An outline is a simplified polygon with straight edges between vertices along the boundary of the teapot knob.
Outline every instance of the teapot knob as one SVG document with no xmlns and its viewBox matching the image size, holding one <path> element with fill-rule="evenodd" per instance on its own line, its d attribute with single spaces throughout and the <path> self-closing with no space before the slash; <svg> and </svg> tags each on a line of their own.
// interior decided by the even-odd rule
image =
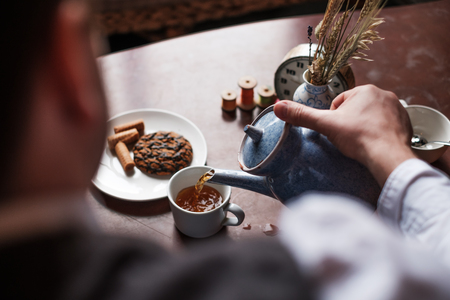
<svg viewBox="0 0 450 300">
<path fill-rule="evenodd" d="M 250 125 L 246 125 L 244 128 L 244 132 L 256 143 L 260 141 L 264 132 L 264 129 L 260 128 Z"/>
</svg>

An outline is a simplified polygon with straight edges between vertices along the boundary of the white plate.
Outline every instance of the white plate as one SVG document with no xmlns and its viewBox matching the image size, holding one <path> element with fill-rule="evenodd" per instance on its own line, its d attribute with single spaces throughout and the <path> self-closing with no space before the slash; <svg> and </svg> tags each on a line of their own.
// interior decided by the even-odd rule
<svg viewBox="0 0 450 300">
<path fill-rule="evenodd" d="M 120 199 L 135 201 L 142 201 L 159 199 L 167 196 L 167 186 L 171 175 L 163 176 L 158 176 L 148 175 L 135 168 L 131 174 L 126 174 L 123 169 L 116 155 L 113 154 L 105 144 L 105 149 L 96 175 L 93 180 L 94 185 L 99 189 L 105 193 Z M 140 110 L 129 111 L 116 116 L 110 119 L 107 124 L 107 132 L 108 136 L 114 134 L 113 127 L 125 123 L 138 119 L 143 119 L 145 124 L 145 132 L 146 134 L 158 131 L 173 131 L 182 135 L 191 143 L 193 150 L 193 159 L 190 166 L 200 166 L 205 165 L 207 156 L 207 147 L 205 139 L 203 135 L 196 125 L 184 117 L 168 111 L 155 109 L 138 109 Z M 132 158 L 133 153 L 130 151 Z"/>
</svg>

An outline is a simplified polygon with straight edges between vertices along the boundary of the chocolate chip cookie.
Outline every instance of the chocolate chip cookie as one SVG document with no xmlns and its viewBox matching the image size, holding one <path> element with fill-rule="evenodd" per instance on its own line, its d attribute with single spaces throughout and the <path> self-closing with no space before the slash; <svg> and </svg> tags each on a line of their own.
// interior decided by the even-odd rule
<svg viewBox="0 0 450 300">
<path fill-rule="evenodd" d="M 142 136 L 133 148 L 134 160 L 137 168 L 146 173 L 156 175 L 166 175 L 173 174 L 179 170 L 190 165 L 193 155 L 192 147 L 188 140 L 182 136 L 174 132 L 157 131 L 157 132 Z"/>
</svg>

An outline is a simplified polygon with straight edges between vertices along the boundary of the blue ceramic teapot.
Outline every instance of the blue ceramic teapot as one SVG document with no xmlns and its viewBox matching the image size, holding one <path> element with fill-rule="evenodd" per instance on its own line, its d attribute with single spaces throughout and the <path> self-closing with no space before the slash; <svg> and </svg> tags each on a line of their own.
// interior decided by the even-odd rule
<svg viewBox="0 0 450 300">
<path fill-rule="evenodd" d="M 238 159 L 242 171 L 214 169 L 214 174 L 209 181 L 213 183 L 219 183 L 250 190 L 278 199 L 284 203 L 296 196 L 308 191 L 318 191 L 343 193 L 355 196 L 375 206 L 380 192 L 380 188 L 374 178 L 365 167 L 356 161 L 345 156 L 330 143 L 326 137 L 312 130 L 291 125 L 281 120 L 274 114 L 272 105 L 259 114 L 251 125 L 247 125 L 244 129 L 245 135 L 241 144 Z"/>
</svg>

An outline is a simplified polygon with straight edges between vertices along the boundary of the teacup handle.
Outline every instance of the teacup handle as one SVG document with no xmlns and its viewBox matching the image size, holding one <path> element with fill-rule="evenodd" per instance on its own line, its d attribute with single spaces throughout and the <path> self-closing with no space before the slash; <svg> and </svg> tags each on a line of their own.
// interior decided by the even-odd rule
<svg viewBox="0 0 450 300">
<path fill-rule="evenodd" d="M 408 107 L 408 105 L 406 101 L 402 99 L 399 99 L 400 103 L 404 106 L 402 107 L 406 107 L 404 108 Z"/>
<path fill-rule="evenodd" d="M 230 211 L 230 212 L 236 216 L 236 218 L 231 218 L 225 217 L 221 224 L 224 226 L 236 226 L 240 225 L 243 221 L 245 217 L 245 214 L 243 210 L 237 205 L 232 203 L 228 203 L 224 208 L 224 212 Z"/>
</svg>

